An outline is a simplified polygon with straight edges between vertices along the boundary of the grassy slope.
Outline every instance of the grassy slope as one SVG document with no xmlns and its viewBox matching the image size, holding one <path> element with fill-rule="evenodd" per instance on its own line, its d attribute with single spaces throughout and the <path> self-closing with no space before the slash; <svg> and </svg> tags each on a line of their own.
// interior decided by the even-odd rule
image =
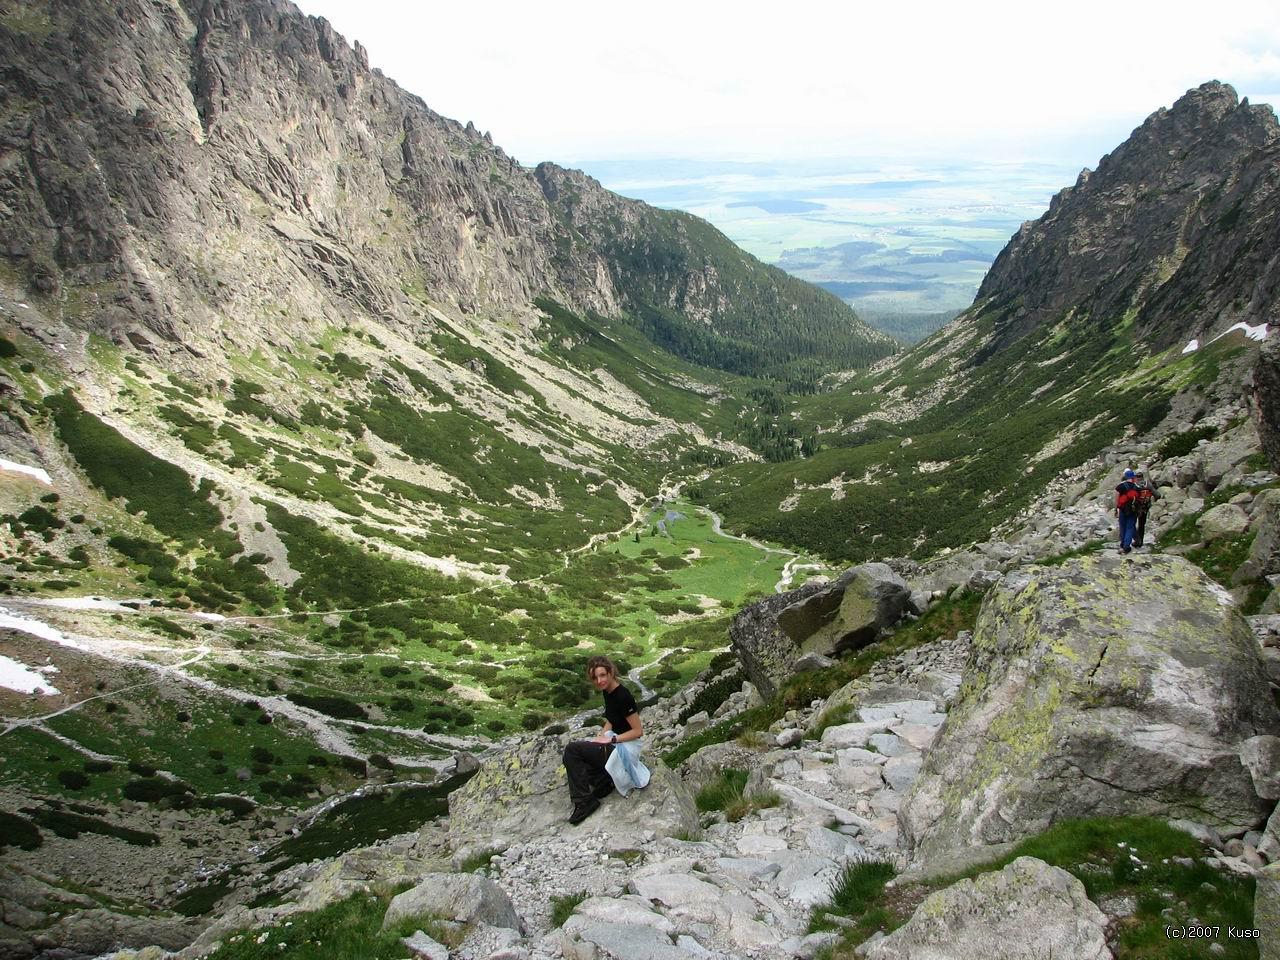
<svg viewBox="0 0 1280 960">
<path fill-rule="evenodd" d="M 865 374 L 828 392 L 794 401 L 799 420 L 819 423 L 824 450 L 808 460 L 769 465 L 741 464 L 728 468 L 701 486 L 708 501 L 739 529 L 783 542 L 797 543 L 834 560 L 855 561 L 877 556 L 923 553 L 984 538 L 991 527 L 1017 512 L 1051 478 L 1129 432 L 1150 430 L 1166 414 L 1169 395 L 1188 382 L 1211 383 L 1225 357 L 1244 347 L 1231 339 L 1190 355 L 1145 356 L 1133 343 L 1126 323 L 1105 331 L 1064 320 L 1044 337 L 1029 337 L 978 364 L 973 362 L 995 321 L 977 309 L 965 321 L 912 351 L 887 370 Z M 830 489 L 815 489 L 835 478 L 843 481 L 844 499 L 834 499 Z M 951 357 L 944 356 L 949 338 L 970 337 Z M 791 513 L 778 509 L 799 487 L 801 494 Z M 890 419 L 865 416 L 875 410 L 890 414 Z"/>
</svg>

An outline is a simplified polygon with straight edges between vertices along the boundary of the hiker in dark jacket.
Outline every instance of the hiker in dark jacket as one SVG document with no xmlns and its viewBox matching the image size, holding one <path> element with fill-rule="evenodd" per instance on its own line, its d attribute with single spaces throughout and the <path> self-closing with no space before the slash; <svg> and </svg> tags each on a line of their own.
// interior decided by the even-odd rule
<svg viewBox="0 0 1280 960">
<path fill-rule="evenodd" d="M 575 826 L 599 809 L 601 800 L 616 789 L 625 797 L 633 788 L 644 788 L 650 781 L 650 772 L 639 760 L 643 727 L 633 694 L 618 681 L 618 667 L 606 656 L 593 656 L 588 660 L 587 675 L 591 682 L 603 695 L 605 720 L 601 734 L 592 739 L 570 742 L 562 753 L 573 809 L 568 822 Z"/>
<path fill-rule="evenodd" d="M 1154 502 L 1160 498 L 1155 482 L 1146 478 L 1143 470 L 1139 469 L 1135 474 L 1134 482 L 1137 488 L 1135 500 L 1136 530 L 1132 545 L 1136 548 L 1144 547 L 1145 537 L 1145 531 L 1149 513 Z"/>
<path fill-rule="evenodd" d="M 1137 517 L 1136 506 L 1137 492 L 1138 488 L 1135 482 L 1135 472 L 1131 469 L 1126 469 L 1121 483 L 1116 486 L 1116 510 L 1119 521 L 1120 543 L 1120 553 L 1130 554 L 1135 534 Z"/>
</svg>

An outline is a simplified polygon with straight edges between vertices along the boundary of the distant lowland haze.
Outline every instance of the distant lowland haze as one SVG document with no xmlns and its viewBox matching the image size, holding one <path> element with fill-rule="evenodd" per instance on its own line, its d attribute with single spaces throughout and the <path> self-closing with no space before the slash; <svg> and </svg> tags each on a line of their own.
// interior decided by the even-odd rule
<svg viewBox="0 0 1280 960">
<path fill-rule="evenodd" d="M 612 190 L 659 206 L 683 209 L 709 220 L 750 253 L 831 291 L 888 332 L 912 341 L 969 305 L 991 261 L 1024 221 L 1040 216 L 1053 193 L 1076 178 L 1080 168 L 1065 163 L 976 161 L 929 162 L 886 158 L 852 158 L 738 163 L 719 161 L 657 160 L 586 161 L 580 165 Z"/>
<path fill-rule="evenodd" d="M 445 116 L 474 123 L 523 164 L 548 160 L 582 169 L 621 194 L 704 217 L 757 257 L 830 290 L 888 331 L 911 341 L 970 303 L 991 260 L 1023 222 L 1043 214 L 1051 197 L 1143 121 L 1151 109 L 1210 79 L 1226 81 L 1254 102 L 1280 102 L 1280 5 L 1231 1 L 1207 16 L 1202 5 L 1180 2 L 953 5 L 929 2 L 894 9 L 800 1 L 782 11 L 760 3 L 648 4 L 643 11 L 571 0 L 549 9 L 506 2 L 426 7 L 397 0 L 302 0 L 301 7 L 368 48 L 370 61 Z"/>
</svg>

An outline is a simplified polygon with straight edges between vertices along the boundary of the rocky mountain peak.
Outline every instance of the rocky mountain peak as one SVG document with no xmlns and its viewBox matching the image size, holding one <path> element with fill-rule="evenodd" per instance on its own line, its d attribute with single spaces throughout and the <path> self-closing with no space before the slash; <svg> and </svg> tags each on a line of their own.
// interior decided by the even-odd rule
<svg viewBox="0 0 1280 960">
<path fill-rule="evenodd" d="M 1025 225 L 998 257 L 978 293 L 981 309 L 999 314 L 999 341 L 1005 345 L 1044 325 L 1056 323 L 1071 311 L 1071 324 L 1108 328 L 1133 318 L 1138 339 L 1157 349 L 1216 332 L 1236 322 L 1265 323 L 1280 277 L 1270 255 L 1280 237 L 1280 127 L 1271 108 L 1241 102 L 1231 86 L 1214 81 L 1191 90 L 1170 107 L 1155 111 L 1126 141 L 1054 198 L 1041 219 Z"/>
</svg>

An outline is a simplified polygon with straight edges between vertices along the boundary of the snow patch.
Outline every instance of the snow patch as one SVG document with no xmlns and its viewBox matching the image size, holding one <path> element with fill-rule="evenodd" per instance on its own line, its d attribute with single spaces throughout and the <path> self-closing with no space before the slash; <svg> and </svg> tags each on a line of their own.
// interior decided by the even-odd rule
<svg viewBox="0 0 1280 960">
<path fill-rule="evenodd" d="M 46 680 L 42 673 L 6 656 L 0 655 L 0 686 L 21 693 L 35 693 L 45 696 L 57 695 L 60 691 Z M 44 668 L 53 672 L 57 669 Z"/>
<path fill-rule="evenodd" d="M 9 629 L 29 634 L 56 644 L 76 649 L 86 649 L 83 644 L 67 636 L 53 627 L 40 621 L 21 616 L 6 608 L 0 606 L 0 629 Z"/>
<path fill-rule="evenodd" d="M 1185 354 L 1196 351 L 1199 347 L 1199 340 L 1194 338 L 1189 341 L 1183 349 L 1181 354 Z"/>
<path fill-rule="evenodd" d="M 1258 341 L 1264 340 L 1267 336 L 1267 323 L 1265 322 L 1255 326 L 1251 326 L 1244 322 L 1239 322 L 1226 330 L 1220 337 L 1228 334 L 1236 330 L 1242 330 L 1248 338 Z"/>
<path fill-rule="evenodd" d="M 52 486 L 50 475 L 43 469 L 20 464 L 0 457 L 0 470 L 27 475 L 48 486 Z"/>
</svg>

